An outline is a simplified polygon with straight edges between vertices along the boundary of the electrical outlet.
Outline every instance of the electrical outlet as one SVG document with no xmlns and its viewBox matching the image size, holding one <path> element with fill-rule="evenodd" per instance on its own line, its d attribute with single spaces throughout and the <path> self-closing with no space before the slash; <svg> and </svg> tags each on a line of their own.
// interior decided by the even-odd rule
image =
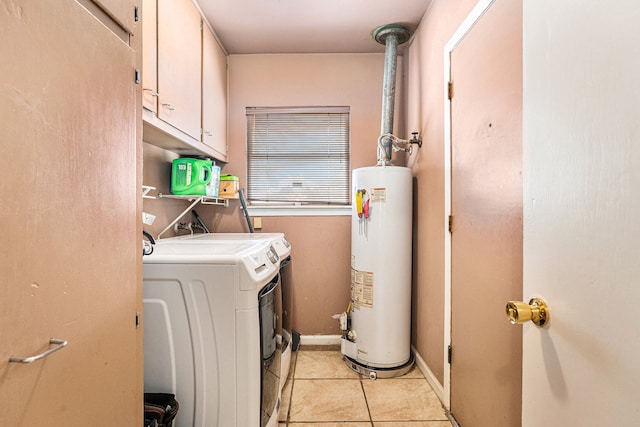
<svg viewBox="0 0 640 427">
<path fill-rule="evenodd" d="M 261 229 L 262 227 L 262 218 L 260 217 L 254 217 L 253 219 L 253 223 L 254 229 Z"/>
<path fill-rule="evenodd" d="M 155 220 L 156 216 L 153 215 L 145 212 L 142 212 L 142 220 L 144 224 L 148 225 L 152 225 Z"/>
</svg>

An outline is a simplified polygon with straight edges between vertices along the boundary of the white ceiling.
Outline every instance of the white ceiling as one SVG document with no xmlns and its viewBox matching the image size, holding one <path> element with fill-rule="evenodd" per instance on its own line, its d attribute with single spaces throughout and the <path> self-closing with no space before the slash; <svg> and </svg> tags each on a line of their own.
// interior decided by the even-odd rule
<svg viewBox="0 0 640 427">
<path fill-rule="evenodd" d="M 394 23 L 403 25 L 413 33 L 431 0 L 197 0 L 203 12 L 211 24 L 224 47 L 231 54 L 288 53 L 360 53 L 383 52 L 385 48 L 372 39 L 371 32 L 379 26 Z"/>
</svg>

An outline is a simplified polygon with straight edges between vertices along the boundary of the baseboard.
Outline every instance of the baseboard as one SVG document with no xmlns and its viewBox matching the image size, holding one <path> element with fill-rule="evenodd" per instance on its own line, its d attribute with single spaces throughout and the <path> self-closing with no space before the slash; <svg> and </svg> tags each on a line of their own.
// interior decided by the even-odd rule
<svg viewBox="0 0 640 427">
<path fill-rule="evenodd" d="M 444 402 L 444 391 L 443 387 L 437 379 L 424 360 L 412 345 L 412 350 L 414 353 L 415 363 L 423 374 L 441 402 Z"/>
<path fill-rule="evenodd" d="M 300 335 L 300 345 L 313 346 L 326 346 L 341 345 L 341 335 Z"/>
</svg>

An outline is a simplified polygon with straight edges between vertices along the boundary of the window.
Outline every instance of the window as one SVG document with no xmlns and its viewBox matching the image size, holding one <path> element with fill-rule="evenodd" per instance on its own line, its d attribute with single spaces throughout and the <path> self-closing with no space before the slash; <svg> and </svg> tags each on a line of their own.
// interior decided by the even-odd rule
<svg viewBox="0 0 640 427">
<path fill-rule="evenodd" d="M 349 107 L 267 108 L 248 107 L 246 111 L 247 125 L 247 197 L 251 205 L 350 205 L 350 158 L 349 128 L 350 116 Z"/>
</svg>

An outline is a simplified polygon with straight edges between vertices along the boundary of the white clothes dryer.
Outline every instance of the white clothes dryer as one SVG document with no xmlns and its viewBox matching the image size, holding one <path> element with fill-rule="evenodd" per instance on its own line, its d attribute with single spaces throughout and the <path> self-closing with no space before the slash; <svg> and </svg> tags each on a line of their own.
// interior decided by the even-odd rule
<svg viewBox="0 0 640 427">
<path fill-rule="evenodd" d="M 284 233 L 215 233 L 195 234 L 179 236 L 171 239 L 182 240 L 188 240 L 194 242 L 253 242 L 262 240 L 271 242 L 272 246 L 278 255 L 281 263 L 280 273 L 282 278 L 283 271 L 291 260 L 291 244 L 286 238 Z M 275 302 L 279 305 L 277 312 L 279 317 L 278 326 L 278 339 L 282 347 L 282 355 L 280 381 L 280 389 L 283 389 L 289 374 L 291 364 L 292 350 L 292 327 L 291 322 L 292 308 L 292 290 L 290 281 L 281 281 L 281 285 Z"/>
<path fill-rule="evenodd" d="M 276 291 L 279 286 L 280 259 L 270 241 L 264 239 L 252 241 L 195 241 L 177 238 L 157 241 L 152 255 L 144 257 L 144 374 L 145 392 L 167 392 L 175 394 L 180 406 L 174 427 L 276 426 L 279 411 L 281 349 L 276 340 Z"/>
</svg>

